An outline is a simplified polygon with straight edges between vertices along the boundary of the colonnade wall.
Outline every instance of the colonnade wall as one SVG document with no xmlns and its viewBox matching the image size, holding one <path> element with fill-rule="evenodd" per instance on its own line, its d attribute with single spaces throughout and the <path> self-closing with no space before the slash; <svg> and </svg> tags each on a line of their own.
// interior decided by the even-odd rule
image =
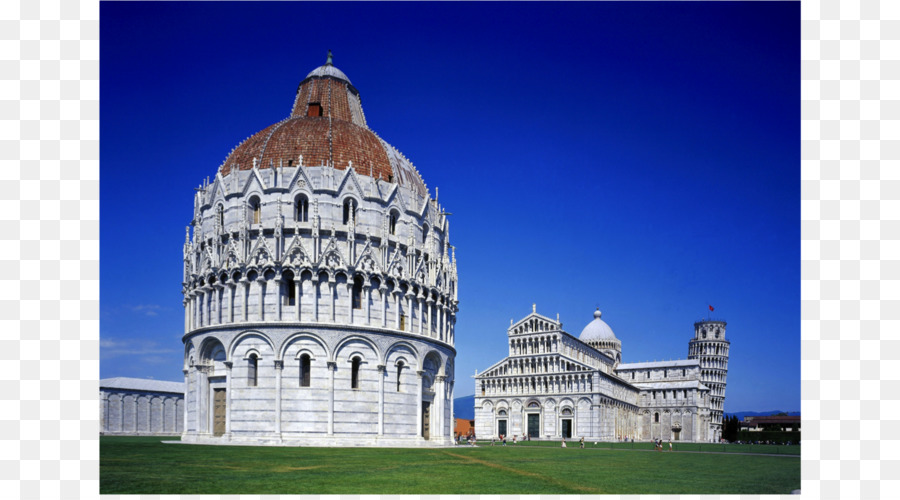
<svg viewBox="0 0 900 500">
<path fill-rule="evenodd" d="M 100 388 L 100 435 L 114 434 L 135 435 L 177 435 L 183 432 L 184 401 L 183 394 L 163 393 Z"/>
</svg>

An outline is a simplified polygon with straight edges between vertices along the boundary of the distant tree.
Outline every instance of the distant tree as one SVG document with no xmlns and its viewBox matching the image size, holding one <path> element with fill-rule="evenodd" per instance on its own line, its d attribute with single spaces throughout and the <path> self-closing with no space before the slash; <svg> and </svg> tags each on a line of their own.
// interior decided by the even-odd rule
<svg viewBox="0 0 900 500">
<path fill-rule="evenodd" d="M 774 416 L 787 416 L 789 415 L 785 412 L 781 412 L 774 414 Z"/>
<path fill-rule="evenodd" d="M 735 414 L 734 416 L 726 417 L 723 423 L 723 433 L 722 437 L 729 441 L 733 441 L 737 440 L 738 435 L 740 426 L 740 422 Z"/>
</svg>

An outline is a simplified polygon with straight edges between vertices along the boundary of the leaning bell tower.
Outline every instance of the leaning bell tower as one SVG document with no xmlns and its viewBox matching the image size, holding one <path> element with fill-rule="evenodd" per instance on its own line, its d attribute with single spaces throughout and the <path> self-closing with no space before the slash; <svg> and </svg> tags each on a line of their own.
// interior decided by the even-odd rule
<svg viewBox="0 0 900 500">
<path fill-rule="evenodd" d="M 717 443 L 722 436 L 722 424 L 730 343 L 725 337 L 727 322 L 715 320 L 703 320 L 694 323 L 695 337 L 689 341 L 689 352 L 688 359 L 696 359 L 700 360 L 701 382 L 710 389 L 710 412 L 711 434 L 709 438 Z"/>
</svg>

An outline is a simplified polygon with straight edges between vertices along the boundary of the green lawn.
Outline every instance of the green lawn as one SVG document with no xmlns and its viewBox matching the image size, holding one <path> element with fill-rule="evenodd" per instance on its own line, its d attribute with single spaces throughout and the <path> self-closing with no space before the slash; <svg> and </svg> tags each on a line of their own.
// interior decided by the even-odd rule
<svg viewBox="0 0 900 500">
<path fill-rule="evenodd" d="M 159 438 L 135 437 L 100 437 L 100 494 L 171 494 L 553 494 L 783 494 L 800 488 L 800 461 L 798 457 L 685 452 L 661 453 L 653 451 L 591 447 L 581 451 L 576 443 L 564 450 L 555 446 L 489 446 L 424 449 L 256 447 L 162 444 Z"/>
</svg>

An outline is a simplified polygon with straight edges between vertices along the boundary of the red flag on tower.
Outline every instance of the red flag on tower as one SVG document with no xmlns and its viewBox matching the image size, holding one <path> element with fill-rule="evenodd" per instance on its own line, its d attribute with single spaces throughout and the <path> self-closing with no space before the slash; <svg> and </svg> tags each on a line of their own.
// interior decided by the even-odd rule
<svg viewBox="0 0 900 500">
<path fill-rule="evenodd" d="M 709 304 L 709 309 L 710 311 L 714 311 L 714 307 L 710 305 Z"/>
</svg>

